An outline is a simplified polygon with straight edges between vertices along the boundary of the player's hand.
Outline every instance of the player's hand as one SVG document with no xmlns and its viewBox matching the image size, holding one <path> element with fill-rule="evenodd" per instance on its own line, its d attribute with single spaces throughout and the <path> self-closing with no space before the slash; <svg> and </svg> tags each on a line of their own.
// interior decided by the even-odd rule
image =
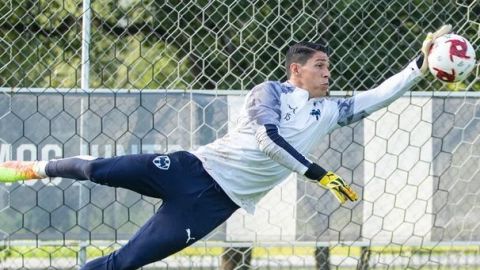
<svg viewBox="0 0 480 270">
<path fill-rule="evenodd" d="M 452 32 L 452 26 L 449 24 L 441 26 L 438 30 L 433 33 L 431 32 L 428 33 L 422 45 L 421 51 L 423 55 L 421 56 L 423 59 L 421 66 L 419 66 L 420 71 L 425 75 L 428 71 L 428 54 L 435 40 L 439 37 Z"/>
<path fill-rule="evenodd" d="M 341 177 L 332 172 L 328 172 L 324 177 L 320 179 L 319 184 L 323 187 L 331 191 L 337 200 L 342 204 L 346 202 L 347 200 L 354 201 L 358 200 L 358 196 L 354 190 L 347 184 L 345 182 Z"/>
</svg>

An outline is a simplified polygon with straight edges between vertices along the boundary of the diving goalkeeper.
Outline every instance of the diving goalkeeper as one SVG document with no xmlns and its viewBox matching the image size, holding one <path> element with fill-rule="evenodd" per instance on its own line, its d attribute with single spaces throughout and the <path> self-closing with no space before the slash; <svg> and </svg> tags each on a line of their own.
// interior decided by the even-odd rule
<svg viewBox="0 0 480 270">
<path fill-rule="evenodd" d="M 451 26 L 446 25 L 434 33 L 429 33 L 423 44 L 420 55 L 397 74 L 389 78 L 377 87 L 348 98 L 334 98 L 328 96 L 330 74 L 329 49 L 323 44 L 300 42 L 290 47 L 286 55 L 287 82 L 269 81 L 256 86 L 247 94 L 237 127 L 221 138 L 192 152 L 182 151 L 166 154 L 151 154 L 129 155 L 110 158 L 99 158 L 88 156 L 81 156 L 49 161 L 11 161 L 0 164 L 0 182 L 9 182 L 50 177 L 60 177 L 92 181 L 99 184 L 129 189 L 144 195 L 163 199 L 163 204 L 159 209 L 122 248 L 108 255 L 88 262 L 82 269 L 107 269 L 112 270 L 135 269 L 164 258 L 198 241 L 225 221 L 240 207 L 250 213 L 254 212 L 257 202 L 274 187 L 286 179 L 292 171 L 296 172 L 318 182 L 323 187 L 329 189 L 340 203 L 357 200 L 357 194 L 341 177 L 306 158 L 306 154 L 326 135 L 335 129 L 359 120 L 399 98 L 428 72 L 428 64 L 426 55 L 435 38 L 451 31 Z"/>
</svg>

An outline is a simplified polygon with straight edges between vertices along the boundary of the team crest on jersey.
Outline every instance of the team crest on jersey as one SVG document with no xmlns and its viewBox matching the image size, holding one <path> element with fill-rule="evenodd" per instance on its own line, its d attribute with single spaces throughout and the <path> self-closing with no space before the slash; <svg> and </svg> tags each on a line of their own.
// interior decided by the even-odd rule
<svg viewBox="0 0 480 270">
<path fill-rule="evenodd" d="M 312 112 L 311 110 L 310 115 L 315 116 L 317 121 L 318 119 L 319 121 L 319 118 L 321 114 L 320 110 L 318 109 L 312 109 Z"/>
<path fill-rule="evenodd" d="M 170 158 L 167 156 L 157 156 L 153 161 L 154 165 L 158 167 L 159 169 L 164 170 L 168 170 L 170 166 Z"/>
</svg>

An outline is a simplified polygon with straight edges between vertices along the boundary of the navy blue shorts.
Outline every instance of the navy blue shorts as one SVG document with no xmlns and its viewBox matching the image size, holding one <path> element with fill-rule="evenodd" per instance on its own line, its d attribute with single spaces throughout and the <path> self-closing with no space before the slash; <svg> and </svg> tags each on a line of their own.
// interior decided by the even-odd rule
<svg viewBox="0 0 480 270">
<path fill-rule="evenodd" d="M 63 159 L 49 162 L 46 169 L 47 174 L 51 177 L 66 177 L 81 180 L 90 180 L 99 184 L 129 189 L 144 195 L 163 199 L 163 203 L 159 209 L 122 248 L 107 256 L 95 259 L 84 266 L 81 270 L 100 269 L 118 270 L 123 269 L 137 269 L 142 266 L 162 259 L 181 250 L 199 240 L 225 221 L 239 208 L 225 193 L 204 169 L 201 162 L 191 153 L 184 151 L 180 151 L 166 155 L 151 154 L 131 155 L 103 159 L 87 160 L 76 158 Z"/>
</svg>

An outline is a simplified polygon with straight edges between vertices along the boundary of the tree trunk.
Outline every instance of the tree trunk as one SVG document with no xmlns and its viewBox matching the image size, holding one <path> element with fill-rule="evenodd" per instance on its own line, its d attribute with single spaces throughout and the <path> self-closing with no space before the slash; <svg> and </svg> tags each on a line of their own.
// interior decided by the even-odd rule
<svg viewBox="0 0 480 270">
<path fill-rule="evenodd" d="M 369 248 L 370 247 L 361 247 L 361 253 L 360 260 L 357 266 L 357 270 L 368 270 L 369 268 L 369 261 L 371 252 Z"/>
<path fill-rule="evenodd" d="M 321 270 L 330 270 L 329 251 L 329 247 L 317 247 L 315 250 L 315 257 L 316 265 L 316 269 Z"/>
<path fill-rule="evenodd" d="M 221 261 L 221 265 L 220 269 L 225 270 L 243 270 L 252 269 L 251 265 L 252 249 L 248 247 L 231 247 L 226 249 L 222 255 Z"/>
</svg>

